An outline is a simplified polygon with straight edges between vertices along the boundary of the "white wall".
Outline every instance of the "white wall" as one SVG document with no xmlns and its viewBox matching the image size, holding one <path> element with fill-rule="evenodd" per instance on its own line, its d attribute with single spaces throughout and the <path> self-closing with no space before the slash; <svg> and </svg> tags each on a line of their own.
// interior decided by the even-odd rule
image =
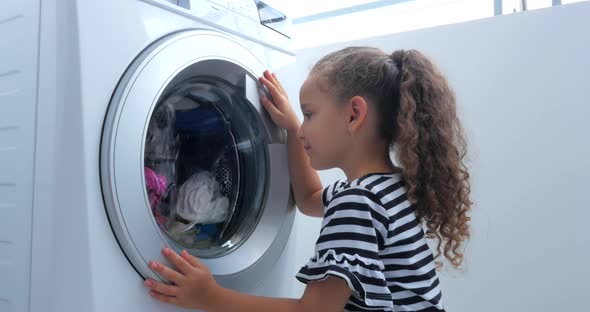
<svg viewBox="0 0 590 312">
<path fill-rule="evenodd" d="M 295 42 L 297 47 L 301 49 L 370 37 L 396 33 L 435 26 L 474 20 L 494 16 L 494 0 L 414 0 L 381 7 L 302 23 L 295 24 Z M 306 1 L 292 3 L 293 7 L 304 6 Z"/>
<path fill-rule="evenodd" d="M 464 23 L 298 51 L 298 77 L 301 84 L 313 62 L 328 52 L 350 45 L 375 45 L 389 52 L 401 48 L 416 48 L 431 57 L 447 75 L 456 92 L 470 143 L 473 209 L 472 216 L 472 236 L 466 251 L 466 264 L 464 272 L 442 272 L 442 287 L 448 310 L 456 312 L 517 311 L 588 311 L 586 300 L 590 286 L 590 235 L 585 230 L 590 219 L 590 123 L 587 119 L 590 115 L 588 72 L 590 68 L 590 38 L 587 31 L 590 27 L 590 2 L 538 10 Z M 319 231 L 319 220 L 299 216 L 300 252 L 312 251 L 314 241 Z M 342 176 L 339 172 L 323 172 L 322 177 L 326 182 Z"/>
</svg>

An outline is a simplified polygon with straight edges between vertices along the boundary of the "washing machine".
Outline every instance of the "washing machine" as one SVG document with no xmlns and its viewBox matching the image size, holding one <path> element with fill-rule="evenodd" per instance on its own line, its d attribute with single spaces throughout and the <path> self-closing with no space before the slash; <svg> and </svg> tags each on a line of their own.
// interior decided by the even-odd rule
<svg viewBox="0 0 590 312">
<path fill-rule="evenodd" d="M 288 80 L 295 62 L 289 16 L 279 2 L 251 0 L 154 0 L 46 1 L 24 0 L 2 4 L 10 16 L 1 16 L 0 34 L 8 37 L 17 49 L 3 56 L 0 78 L 0 94 L 2 110 L 0 129 L 0 161 L 3 165 L 0 182 L 0 209 L 11 218 L 3 218 L 0 234 L 0 311 L 178 311 L 182 309 L 154 301 L 142 284 L 145 278 L 165 280 L 147 267 L 150 260 L 166 262 L 160 250 L 167 246 L 179 252 L 184 249 L 203 260 L 221 285 L 244 292 L 268 296 L 298 296 L 295 290 L 294 237 L 292 232 L 295 210 L 290 190 L 285 132 L 275 125 L 258 101 L 260 96 L 268 93 L 257 79 L 268 68 Z"/>
</svg>

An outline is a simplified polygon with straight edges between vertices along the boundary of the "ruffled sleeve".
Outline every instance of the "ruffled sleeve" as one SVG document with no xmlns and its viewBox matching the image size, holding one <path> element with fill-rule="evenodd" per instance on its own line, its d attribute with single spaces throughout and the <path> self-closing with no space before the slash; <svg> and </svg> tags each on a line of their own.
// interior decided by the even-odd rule
<svg viewBox="0 0 590 312">
<path fill-rule="evenodd" d="M 341 180 L 337 180 L 337 181 L 330 185 L 329 185 L 325 188 L 324 189 L 322 193 L 322 202 L 325 208 L 327 208 L 329 203 L 334 195 L 340 190 L 340 188 L 346 184 L 346 182 Z"/>
<path fill-rule="evenodd" d="M 330 185 L 324 192 L 323 198 L 328 203 L 325 213 L 320 234 L 315 246 L 315 254 L 300 270 L 296 276 L 298 280 L 304 283 L 325 280 L 329 275 L 344 279 L 353 292 L 353 296 L 367 306 L 386 309 L 393 308 L 392 296 L 387 286 L 384 274 L 384 266 L 378 256 L 380 239 L 373 214 L 370 196 L 366 191 L 354 187 L 342 190 L 332 196 Z"/>
</svg>

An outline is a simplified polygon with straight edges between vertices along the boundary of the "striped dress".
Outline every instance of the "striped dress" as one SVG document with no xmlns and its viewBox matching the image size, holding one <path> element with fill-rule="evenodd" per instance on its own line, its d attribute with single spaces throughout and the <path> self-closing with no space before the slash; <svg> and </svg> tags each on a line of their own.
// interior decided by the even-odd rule
<svg viewBox="0 0 590 312">
<path fill-rule="evenodd" d="M 422 226 L 416 217 L 413 208 L 407 199 L 406 192 L 401 174 L 393 174 L 373 173 L 350 182 L 338 181 L 324 189 L 322 197 L 325 208 L 321 231 L 315 247 L 315 254 L 300 270 L 295 277 L 303 283 L 322 280 L 330 276 L 342 277 L 353 291 L 345 307 L 345 311 L 444 311 L 439 284 L 432 252 L 427 244 Z"/>
</svg>

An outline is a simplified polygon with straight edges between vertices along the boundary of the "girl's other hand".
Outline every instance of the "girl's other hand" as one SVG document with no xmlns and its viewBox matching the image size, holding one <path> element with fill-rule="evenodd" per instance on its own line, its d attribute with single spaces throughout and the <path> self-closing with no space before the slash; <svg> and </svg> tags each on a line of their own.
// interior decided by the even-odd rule
<svg viewBox="0 0 590 312">
<path fill-rule="evenodd" d="M 259 78 L 262 84 L 267 88 L 271 95 L 273 100 L 272 100 L 262 94 L 260 98 L 261 104 L 266 108 L 272 119 L 278 126 L 287 130 L 297 132 L 299 128 L 300 123 L 289 102 L 287 93 L 278 80 L 275 74 L 267 70 L 265 70 L 263 77 Z"/>
<path fill-rule="evenodd" d="M 150 295 L 160 301 L 187 308 L 200 309 L 204 309 L 208 304 L 207 300 L 212 297 L 211 293 L 221 288 L 214 279 L 208 268 L 198 259 L 187 252 L 183 250 L 180 255 L 168 248 L 164 248 L 162 252 L 169 261 L 174 264 L 179 271 L 170 268 L 160 263 L 153 261 L 149 264 L 150 268 L 174 284 L 170 285 L 149 279 L 144 282 L 144 285 L 150 289 Z"/>
</svg>

